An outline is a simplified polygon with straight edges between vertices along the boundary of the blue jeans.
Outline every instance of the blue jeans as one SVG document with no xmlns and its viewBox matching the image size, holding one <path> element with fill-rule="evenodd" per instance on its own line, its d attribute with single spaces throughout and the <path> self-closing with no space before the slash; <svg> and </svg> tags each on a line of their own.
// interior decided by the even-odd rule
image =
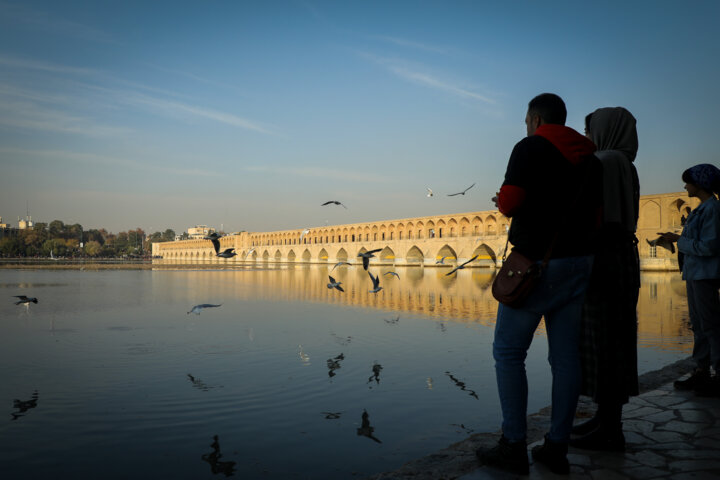
<svg viewBox="0 0 720 480">
<path fill-rule="evenodd" d="M 547 437 L 551 442 L 568 442 L 579 395 L 581 376 L 579 352 L 579 336 L 582 306 L 592 267 L 592 256 L 552 259 L 542 274 L 540 282 L 521 308 L 513 308 L 500 304 L 498 309 L 493 348 L 497 381 L 503 417 L 502 434 L 511 442 L 526 440 L 528 389 L 525 361 L 533 336 L 542 317 L 545 317 L 552 377 L 552 404 L 551 427 Z"/>
<path fill-rule="evenodd" d="M 720 295 L 718 291 L 720 287 L 720 279 L 706 279 L 702 280 L 687 280 L 686 285 L 689 313 L 694 337 L 693 356 L 698 368 L 707 369 L 712 366 L 715 370 L 716 374 L 720 374 Z"/>
</svg>

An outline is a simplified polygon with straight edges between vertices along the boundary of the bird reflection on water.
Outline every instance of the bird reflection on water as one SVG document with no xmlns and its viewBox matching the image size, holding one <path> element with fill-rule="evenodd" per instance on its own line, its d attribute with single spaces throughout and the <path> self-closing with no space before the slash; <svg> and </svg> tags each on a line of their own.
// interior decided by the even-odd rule
<svg viewBox="0 0 720 480">
<path fill-rule="evenodd" d="M 36 408 L 39 396 L 39 395 L 36 389 L 32 395 L 30 400 L 22 401 L 16 398 L 13 402 L 13 407 L 17 409 L 17 411 L 12 413 L 11 412 L 12 420 L 16 420 L 21 417 L 25 416 L 27 414 L 28 410 Z"/>
<path fill-rule="evenodd" d="M 340 361 L 344 360 L 344 354 L 342 353 L 337 356 L 333 358 L 327 360 L 328 374 L 329 378 L 335 376 L 335 370 L 341 369 Z"/>
<path fill-rule="evenodd" d="M 373 435 L 375 429 L 370 424 L 369 419 L 369 415 L 365 409 L 362 415 L 362 420 L 361 427 L 357 429 L 357 436 L 365 436 L 369 438 L 378 443 L 382 443 L 383 442 Z"/>
<path fill-rule="evenodd" d="M 381 371 L 383 367 L 379 364 L 375 362 L 372 368 L 372 370 L 373 374 L 369 377 L 367 383 L 371 383 L 374 379 L 377 385 L 381 382 L 379 376 Z"/>
<path fill-rule="evenodd" d="M 445 372 L 445 373 L 461 390 L 469 392 L 468 393 L 468 394 L 476 399 L 479 399 L 477 393 L 473 390 L 466 388 L 466 386 L 465 382 L 463 382 L 454 377 L 450 372 Z"/>
<path fill-rule="evenodd" d="M 223 474 L 228 477 L 234 475 L 236 462 L 232 461 L 221 461 L 222 455 L 220 448 L 219 439 L 217 435 L 214 435 L 212 444 L 210 445 L 214 450 L 210 453 L 202 454 L 201 459 L 210 464 L 212 473 L 215 474 Z"/>
</svg>

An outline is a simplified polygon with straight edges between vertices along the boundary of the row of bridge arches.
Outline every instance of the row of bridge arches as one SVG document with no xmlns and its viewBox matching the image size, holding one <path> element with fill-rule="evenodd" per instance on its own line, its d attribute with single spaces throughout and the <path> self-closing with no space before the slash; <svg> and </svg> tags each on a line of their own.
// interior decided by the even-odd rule
<svg viewBox="0 0 720 480">
<path fill-rule="evenodd" d="M 301 250 L 289 249 L 285 253 L 279 249 L 252 249 L 240 251 L 235 259 L 250 261 L 257 261 L 318 262 L 355 261 L 358 254 L 368 252 L 365 247 L 349 251 L 343 247 L 334 249 L 322 247 L 315 255 L 307 248 Z M 454 263 L 458 257 L 458 253 L 446 243 L 434 255 L 423 252 L 419 247 L 414 245 L 402 254 L 405 263 L 414 264 L 433 263 L 442 259 L 444 263 Z M 216 259 L 214 252 L 210 249 L 189 251 L 168 251 L 163 257 L 171 259 L 205 260 Z M 476 265 L 495 266 L 497 256 L 493 249 L 486 244 L 480 244 L 468 256 L 468 258 L 478 255 Z M 394 264 L 396 259 L 396 252 L 387 245 L 381 252 L 375 254 L 374 262 L 386 264 Z"/>
<path fill-rule="evenodd" d="M 394 221 L 372 225 L 353 225 L 311 229 L 304 234 L 299 230 L 280 232 L 250 234 L 250 246 L 279 246 L 313 244 L 344 243 L 367 241 L 408 240 L 430 238 L 449 238 L 473 236 L 504 234 L 509 223 L 507 218 L 499 214 L 491 214 L 482 215 L 438 218 L 425 220 Z"/>
</svg>

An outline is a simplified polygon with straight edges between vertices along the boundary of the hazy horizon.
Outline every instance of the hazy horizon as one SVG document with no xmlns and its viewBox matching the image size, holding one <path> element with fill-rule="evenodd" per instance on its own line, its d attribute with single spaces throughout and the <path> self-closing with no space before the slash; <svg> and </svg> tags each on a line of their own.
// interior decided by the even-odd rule
<svg viewBox="0 0 720 480">
<path fill-rule="evenodd" d="M 486 4 L 478 2 L 339 2 L 315 1 L 193 3 L 9 1 L 0 0 L 0 216 L 11 225 L 28 210 L 35 222 L 61 221 L 116 232 L 140 228 L 150 233 L 170 228 L 179 233 L 199 223 L 232 231 L 270 231 L 494 209 L 491 198 L 500 185 L 511 149 L 525 134 L 524 116 L 529 99 L 546 90 L 563 96 L 568 108 L 568 126 L 582 132 L 584 116 L 599 107 L 624 105 L 637 117 L 640 147 L 636 161 L 643 194 L 683 192 L 682 170 L 697 163 L 719 163 L 713 142 L 720 94 L 715 84 L 719 76 L 720 40 L 714 29 L 720 10 L 719 2 L 617 1 L 594 5 L 573 2 Z M 348 206 L 320 206 L 333 199 Z M 465 195 L 447 197 L 476 183 Z M 436 194 L 427 198 L 427 186 Z"/>
</svg>

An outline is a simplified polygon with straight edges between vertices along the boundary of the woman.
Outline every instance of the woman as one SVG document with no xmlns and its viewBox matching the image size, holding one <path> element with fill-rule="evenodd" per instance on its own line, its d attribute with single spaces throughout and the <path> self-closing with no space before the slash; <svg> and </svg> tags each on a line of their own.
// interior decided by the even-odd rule
<svg viewBox="0 0 720 480">
<path fill-rule="evenodd" d="M 685 390 L 693 390 L 700 396 L 720 396 L 720 304 L 720 203 L 713 193 L 720 193 L 720 169 L 710 164 L 699 164 L 684 171 L 682 176 L 688 196 L 700 199 L 701 204 L 688 215 L 681 235 L 670 232 L 660 233 L 661 237 L 677 243 L 679 253 L 682 257 L 682 277 L 686 282 L 689 313 L 694 336 L 693 358 L 696 363 L 696 369 L 688 379 L 675 382 L 675 388 Z M 715 370 L 715 375 L 711 377 L 710 366 Z"/>
<path fill-rule="evenodd" d="M 629 397 L 638 394 L 637 352 L 637 318 L 636 311 L 639 289 L 639 259 L 635 234 L 637 224 L 640 192 L 637 172 L 633 164 L 638 148 L 636 121 L 632 114 L 622 107 L 599 109 L 586 117 L 586 135 L 599 147 L 595 154 L 603 164 L 603 215 L 601 231 L 596 249 L 592 273 L 583 309 L 580 351 L 583 377 L 581 394 L 590 396 L 598 406 L 596 415 L 586 423 L 573 427 L 572 433 L 581 436 L 572 438 L 570 444 L 575 447 L 598 450 L 623 451 L 625 446 L 621 420 L 622 406 L 629 401 Z"/>
</svg>

